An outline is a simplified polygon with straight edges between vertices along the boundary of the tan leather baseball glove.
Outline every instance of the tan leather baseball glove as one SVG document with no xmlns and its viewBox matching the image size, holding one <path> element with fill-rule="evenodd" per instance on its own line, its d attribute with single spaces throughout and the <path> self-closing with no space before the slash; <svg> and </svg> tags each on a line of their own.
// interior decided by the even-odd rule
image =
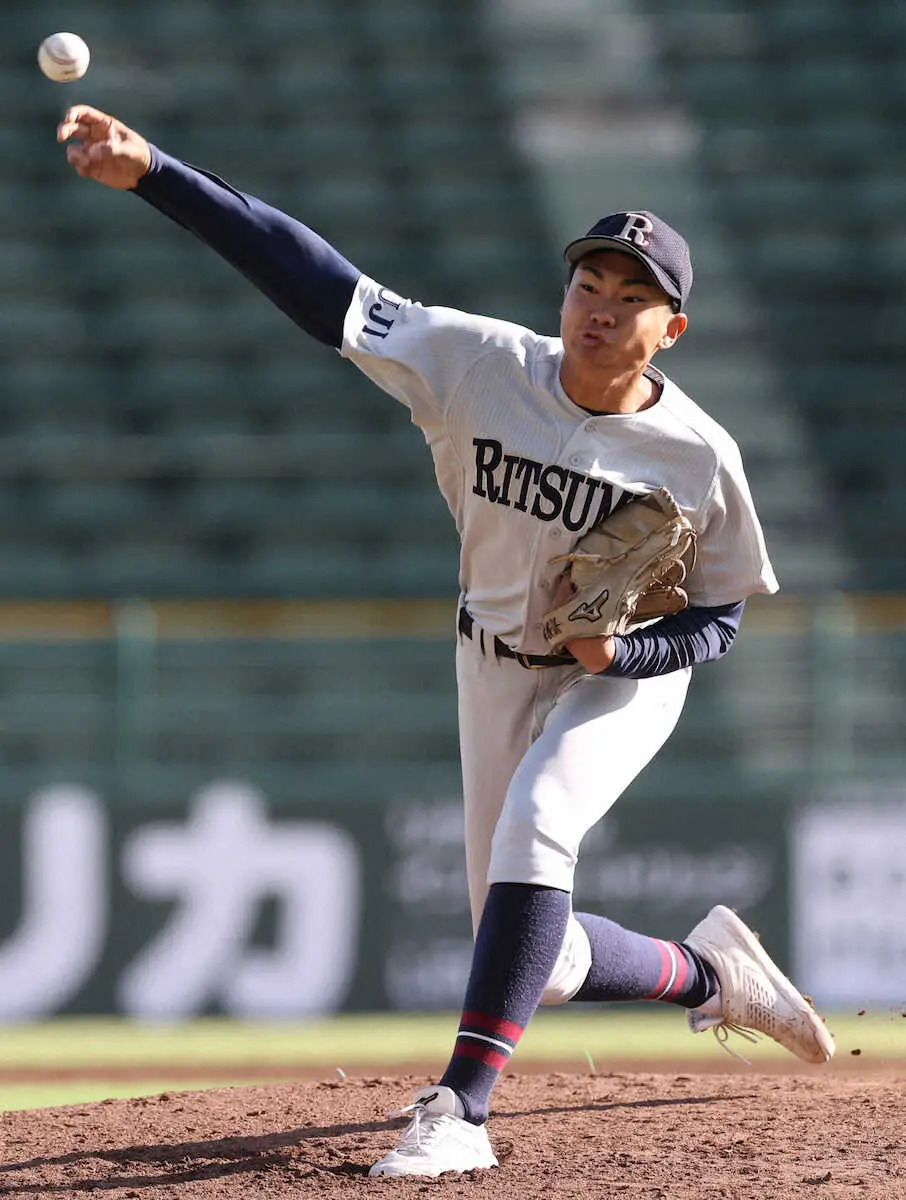
<svg viewBox="0 0 906 1200">
<path fill-rule="evenodd" d="M 681 611 L 689 602 L 682 585 L 694 561 L 696 532 L 665 487 L 638 496 L 588 531 L 578 542 L 572 552 L 550 561 L 567 563 L 567 574 L 573 590 L 569 598 L 544 616 L 542 630 L 551 650 L 559 650 L 570 640 L 625 632 L 633 624 Z"/>
</svg>

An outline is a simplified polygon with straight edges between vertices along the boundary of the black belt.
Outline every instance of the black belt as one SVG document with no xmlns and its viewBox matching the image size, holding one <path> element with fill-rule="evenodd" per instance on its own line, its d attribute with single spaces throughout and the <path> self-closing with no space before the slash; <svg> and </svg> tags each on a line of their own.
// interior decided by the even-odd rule
<svg viewBox="0 0 906 1200">
<path fill-rule="evenodd" d="M 479 626 L 480 645 L 483 654 L 486 638 L 492 641 L 495 658 L 505 658 L 514 660 L 527 669 L 541 669 L 575 664 L 576 660 L 571 654 L 534 655 L 522 653 L 514 650 L 495 635 L 492 640 Z M 464 606 L 460 606 L 458 617 L 458 631 L 471 640 L 476 621 Z"/>
</svg>

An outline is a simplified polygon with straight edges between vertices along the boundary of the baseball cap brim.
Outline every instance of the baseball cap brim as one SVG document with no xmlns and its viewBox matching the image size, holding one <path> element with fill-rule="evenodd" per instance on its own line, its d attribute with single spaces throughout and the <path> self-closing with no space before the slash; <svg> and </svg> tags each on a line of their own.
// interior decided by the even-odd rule
<svg viewBox="0 0 906 1200">
<path fill-rule="evenodd" d="M 588 254 L 600 250 L 608 250 L 615 247 L 619 252 L 632 255 L 642 262 L 659 285 L 671 299 L 682 302 L 683 298 L 677 285 L 663 270 L 623 238 L 600 236 L 580 238 L 568 244 L 563 254 L 568 263 L 573 264 Z"/>
</svg>

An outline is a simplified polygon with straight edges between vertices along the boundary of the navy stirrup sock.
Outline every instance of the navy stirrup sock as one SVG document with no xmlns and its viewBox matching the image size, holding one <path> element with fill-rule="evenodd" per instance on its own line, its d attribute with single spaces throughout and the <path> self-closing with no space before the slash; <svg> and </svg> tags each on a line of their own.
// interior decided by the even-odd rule
<svg viewBox="0 0 906 1200">
<path fill-rule="evenodd" d="M 463 1104 L 465 1119 L 481 1125 L 487 1118 L 490 1093 L 538 1005 L 559 954 L 570 916 L 571 900 L 568 892 L 536 885 L 503 883 L 491 886 L 477 934 L 462 1017 L 453 1054 L 440 1083 L 456 1091 Z"/>
<path fill-rule="evenodd" d="M 666 941 L 632 932 L 605 918 L 585 913 L 576 913 L 576 918 L 587 933 L 592 951 L 592 965 L 583 986 L 572 999 L 576 1001 L 620 1001 L 659 1000 L 690 1008 L 697 1007 L 717 992 L 719 985 L 714 969 L 697 954 L 682 943 Z"/>
</svg>

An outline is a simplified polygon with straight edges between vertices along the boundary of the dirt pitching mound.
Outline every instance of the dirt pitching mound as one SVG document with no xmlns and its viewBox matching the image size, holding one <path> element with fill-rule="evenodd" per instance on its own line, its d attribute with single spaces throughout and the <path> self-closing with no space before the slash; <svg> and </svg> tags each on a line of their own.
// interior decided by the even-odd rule
<svg viewBox="0 0 906 1200">
<path fill-rule="evenodd" d="M 404 1121 L 387 1117 L 430 1079 L 421 1075 L 348 1078 L 153 1096 L 94 1104 L 0 1114 L 0 1196 L 64 1199 L 94 1194 L 119 1200 L 206 1200 L 253 1197 L 269 1200 L 429 1196 L 505 1197 L 509 1200 L 612 1200 L 783 1200 L 805 1196 L 813 1200 L 903 1200 L 906 1195 L 906 1129 L 903 1074 L 827 1070 L 792 1076 L 732 1071 L 722 1074 L 511 1074 L 498 1085 L 490 1128 L 501 1169 L 431 1180 L 369 1180 L 367 1168 L 393 1144 Z"/>
</svg>

